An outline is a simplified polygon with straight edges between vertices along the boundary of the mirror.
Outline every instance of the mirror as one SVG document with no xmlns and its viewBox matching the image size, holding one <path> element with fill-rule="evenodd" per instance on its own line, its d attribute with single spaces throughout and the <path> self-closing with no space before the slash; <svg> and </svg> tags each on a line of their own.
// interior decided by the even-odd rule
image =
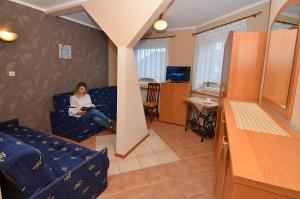
<svg viewBox="0 0 300 199">
<path fill-rule="evenodd" d="M 297 40 L 300 11 L 300 5 L 294 5 L 296 4 L 287 6 L 276 18 L 272 25 L 270 32 L 269 51 L 268 49 L 267 62 L 264 81 L 263 96 L 263 100 L 266 104 L 270 103 L 278 109 L 286 110 L 288 107 L 289 97 L 291 93 L 291 87 L 293 71 L 295 63 L 295 57 L 297 49 Z"/>
</svg>

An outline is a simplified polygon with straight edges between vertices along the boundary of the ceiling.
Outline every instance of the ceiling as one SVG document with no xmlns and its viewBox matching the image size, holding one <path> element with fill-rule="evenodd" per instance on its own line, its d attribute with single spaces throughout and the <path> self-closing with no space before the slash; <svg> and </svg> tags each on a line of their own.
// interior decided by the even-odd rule
<svg viewBox="0 0 300 199">
<path fill-rule="evenodd" d="M 44 10 L 48 9 L 61 5 L 72 2 L 83 2 L 86 0 L 11 0 L 12 2 L 21 3 L 22 5 L 22 2 L 26 4 L 30 4 L 36 7 L 42 9 L 40 10 L 44 9 Z"/>
<path fill-rule="evenodd" d="M 228 0 L 224 1 L 216 0 L 175 0 L 170 7 L 165 13 L 164 19 L 169 23 L 168 29 L 181 29 L 185 28 L 198 27 L 227 16 L 228 15 L 244 10 L 269 1 L 270 0 Z M 74 2 L 83 2 L 87 0 L 9 0 L 18 3 L 37 9 L 44 11 L 48 10 L 67 3 Z M 98 28 L 90 18 L 85 12 L 80 12 L 74 14 L 63 16 L 65 18 L 91 27 Z"/>
</svg>

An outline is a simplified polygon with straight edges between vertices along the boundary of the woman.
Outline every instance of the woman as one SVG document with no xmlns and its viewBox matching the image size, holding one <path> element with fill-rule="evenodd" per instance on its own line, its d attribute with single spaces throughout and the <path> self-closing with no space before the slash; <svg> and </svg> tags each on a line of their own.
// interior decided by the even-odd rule
<svg viewBox="0 0 300 199">
<path fill-rule="evenodd" d="M 81 82 L 77 84 L 76 89 L 74 95 L 70 97 L 70 102 L 69 115 L 72 116 L 88 120 L 91 120 L 96 123 L 107 128 L 112 129 L 113 129 L 115 125 L 115 121 L 112 120 L 96 109 L 94 103 L 93 105 L 89 94 L 87 94 L 87 87 L 86 83 L 82 82 Z"/>
</svg>

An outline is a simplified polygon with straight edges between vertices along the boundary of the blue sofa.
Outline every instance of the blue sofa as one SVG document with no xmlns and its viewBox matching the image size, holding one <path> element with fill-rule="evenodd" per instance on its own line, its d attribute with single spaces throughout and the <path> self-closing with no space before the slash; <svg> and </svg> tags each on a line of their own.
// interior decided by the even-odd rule
<svg viewBox="0 0 300 199">
<path fill-rule="evenodd" d="M 69 103 L 69 99 L 73 92 L 69 92 L 67 93 L 58 94 L 53 97 L 54 107 L 54 111 L 50 111 L 50 117 L 52 130 L 53 134 L 68 138 L 77 142 L 80 142 L 92 136 L 105 129 L 106 128 L 95 124 L 94 122 L 90 122 L 82 119 L 69 116 L 68 111 L 70 105 Z M 117 87 L 106 87 L 87 90 L 91 98 L 93 103 L 99 107 L 98 109 L 108 117 L 116 121 L 117 105 Z"/>
<path fill-rule="evenodd" d="M 106 148 L 99 152 L 93 151 L 75 144 L 72 144 L 61 139 L 50 137 L 45 134 L 39 132 L 19 125 L 17 120 L 13 120 L 0 124 L 0 152 L 1 186 L 4 198 L 55 199 L 63 199 L 68 198 L 77 199 L 87 199 L 96 198 L 100 193 L 104 191 L 107 185 L 107 172 L 109 165 L 109 161 Z"/>
</svg>

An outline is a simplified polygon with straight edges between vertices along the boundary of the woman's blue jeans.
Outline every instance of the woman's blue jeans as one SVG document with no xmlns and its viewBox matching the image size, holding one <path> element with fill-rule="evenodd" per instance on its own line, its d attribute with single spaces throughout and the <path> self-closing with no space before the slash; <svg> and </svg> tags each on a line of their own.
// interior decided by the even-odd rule
<svg viewBox="0 0 300 199">
<path fill-rule="evenodd" d="M 108 128 L 112 125 L 109 124 L 110 119 L 101 112 L 100 111 L 96 109 L 92 109 L 80 118 L 87 120 L 91 120 L 98 124 L 107 128 Z"/>
</svg>

